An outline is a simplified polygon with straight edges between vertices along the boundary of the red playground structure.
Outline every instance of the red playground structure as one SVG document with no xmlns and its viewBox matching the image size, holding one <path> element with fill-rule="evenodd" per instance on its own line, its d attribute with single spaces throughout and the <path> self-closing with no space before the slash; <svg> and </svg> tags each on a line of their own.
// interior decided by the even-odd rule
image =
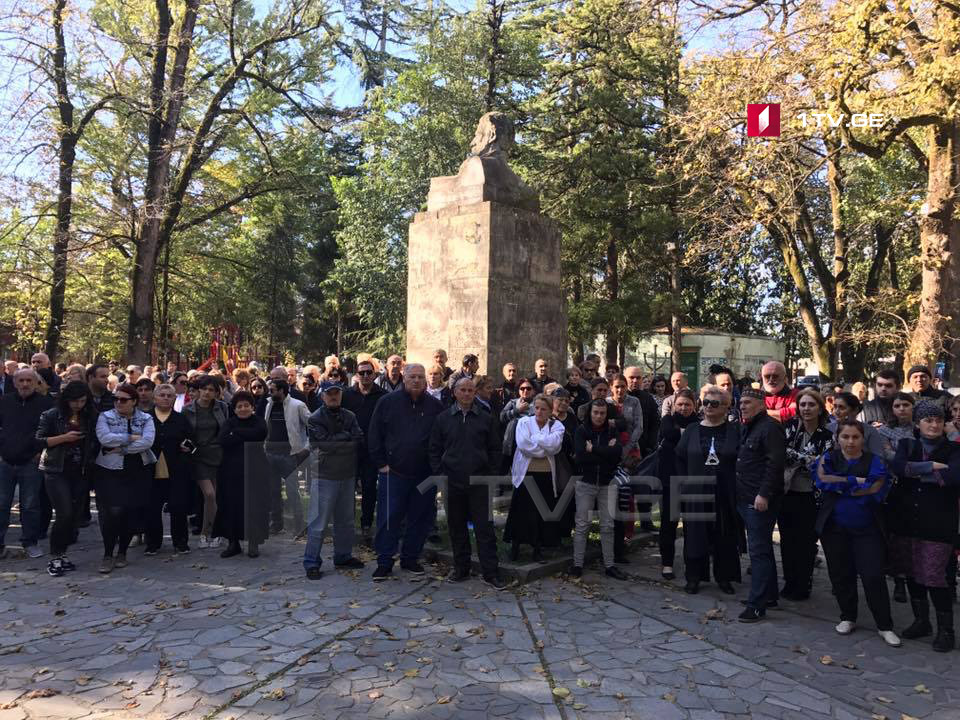
<svg viewBox="0 0 960 720">
<path fill-rule="evenodd" d="M 244 367 L 248 364 L 245 359 L 241 360 L 239 356 L 239 350 L 241 342 L 241 331 L 236 325 L 226 324 L 214 328 L 211 332 L 210 357 L 196 369 L 206 371 L 216 363 L 220 362 L 224 364 L 227 373 L 232 373 L 237 367 Z"/>
</svg>

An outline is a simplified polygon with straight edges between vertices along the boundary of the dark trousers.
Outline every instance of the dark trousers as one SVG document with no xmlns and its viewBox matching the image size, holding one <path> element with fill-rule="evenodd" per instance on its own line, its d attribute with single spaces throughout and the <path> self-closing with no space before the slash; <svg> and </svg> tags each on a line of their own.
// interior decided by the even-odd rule
<svg viewBox="0 0 960 720">
<path fill-rule="evenodd" d="M 63 555 L 71 543 L 75 542 L 76 523 L 82 511 L 83 495 L 89 496 L 88 486 L 81 468 L 67 466 L 64 472 L 47 472 L 44 477 L 46 494 L 55 513 L 55 520 L 50 532 L 50 552 L 54 557 Z"/>
<path fill-rule="evenodd" d="M 660 527 L 658 535 L 658 542 L 661 559 L 661 565 L 665 567 L 674 567 L 676 542 L 679 518 L 674 516 L 671 506 L 671 492 L 668 478 L 663 484 L 660 506 Z"/>
<path fill-rule="evenodd" d="M 782 498 L 778 520 L 782 566 L 782 570 L 786 588 L 795 593 L 809 593 L 812 585 L 812 577 L 817 550 L 817 540 L 814 527 L 816 522 L 817 508 L 813 493 L 797 492 L 789 492 Z"/>
<path fill-rule="evenodd" d="M 907 586 L 911 600 L 925 602 L 928 594 L 936 612 L 943 613 L 952 612 L 953 603 L 952 598 L 952 593 L 949 588 L 935 587 L 929 587 L 920 584 L 912 579 L 907 579 Z"/>
<path fill-rule="evenodd" d="M 125 554 L 130 544 L 132 537 L 132 532 L 129 525 L 129 509 L 121 506 L 114 506 L 98 503 L 98 515 L 104 548 L 104 557 L 113 556 L 115 550 L 120 554 Z"/>
<path fill-rule="evenodd" d="M 497 575 L 498 569 L 497 543 L 489 505 L 489 488 L 485 485 L 470 485 L 465 482 L 450 481 L 445 491 L 447 519 L 456 569 L 469 572 L 471 565 L 471 546 L 468 528 L 468 521 L 473 523 L 477 546 L 477 553 L 484 578 Z"/>
<path fill-rule="evenodd" d="M 867 602 L 879 630 L 893 630 L 889 597 L 885 577 L 886 555 L 886 541 L 875 523 L 865 528 L 843 528 L 829 519 L 821 537 L 833 591 L 840 608 L 841 620 L 856 621 L 858 612 L 857 576 L 859 575 Z"/>
<path fill-rule="evenodd" d="M 377 467 L 367 455 L 359 463 L 358 471 L 361 495 L 361 517 L 360 522 L 361 528 L 372 528 L 377 499 Z"/>
<path fill-rule="evenodd" d="M 714 522 L 708 531 L 709 539 L 709 547 L 697 552 L 688 538 L 687 530 L 692 524 L 685 524 L 684 559 L 686 581 L 709 582 L 710 576 L 711 558 L 713 562 L 713 577 L 718 582 L 739 582 L 741 577 L 739 559 L 739 552 L 736 535 L 722 535 Z"/>
<path fill-rule="evenodd" d="M 148 549 L 157 549 L 161 547 L 163 542 L 163 506 L 170 501 L 170 487 L 171 479 L 154 479 L 151 484 L 150 495 L 145 512 L 145 523 L 146 544 Z M 181 548 L 188 545 L 187 515 L 183 510 L 174 508 L 171 503 L 169 507 L 170 513 L 171 537 L 174 548 Z"/>
<path fill-rule="evenodd" d="M 401 564 L 417 562 L 431 526 L 437 491 L 435 485 L 425 492 L 419 490 L 418 485 L 425 478 L 402 475 L 392 470 L 388 473 L 378 473 L 377 482 L 378 495 L 376 516 L 377 528 L 375 543 L 379 566 L 392 568 L 395 555 L 399 547 Z M 400 545 L 402 531 L 404 540 Z"/>
<path fill-rule="evenodd" d="M 741 500 L 737 508 L 746 528 L 748 550 L 751 563 L 751 586 L 746 606 L 764 612 L 768 603 L 777 601 L 779 597 L 777 582 L 777 571 L 773 548 L 772 535 L 778 512 L 778 506 L 772 502 L 766 512 L 760 512 Z"/>
</svg>

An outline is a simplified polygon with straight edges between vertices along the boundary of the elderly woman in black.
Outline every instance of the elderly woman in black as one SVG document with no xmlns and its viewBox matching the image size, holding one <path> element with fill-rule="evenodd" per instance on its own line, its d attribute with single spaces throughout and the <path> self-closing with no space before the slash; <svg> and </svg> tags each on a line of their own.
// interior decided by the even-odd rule
<svg viewBox="0 0 960 720">
<path fill-rule="evenodd" d="M 170 511 L 170 532 L 173 545 L 177 553 L 189 553 L 188 541 L 187 513 L 191 506 L 195 489 L 190 458 L 194 445 L 192 427 L 183 414 L 175 411 L 176 391 L 173 385 L 161 384 L 153 391 L 153 408 L 149 411 L 154 420 L 155 438 L 152 450 L 157 458 L 145 521 L 146 541 L 145 555 L 154 555 L 162 545 L 163 535 L 163 507 L 165 503 Z"/>
<path fill-rule="evenodd" d="M 955 647 L 952 600 L 946 579 L 946 569 L 951 557 L 960 515 L 958 500 L 960 496 L 960 444 L 949 442 L 944 431 L 944 411 L 941 405 L 923 399 L 914 408 L 914 420 L 917 428 L 916 437 L 900 440 L 896 454 L 890 466 L 898 480 L 888 498 L 890 531 L 889 544 L 893 574 L 904 574 L 908 579 L 908 589 L 915 620 L 902 634 L 903 638 L 914 639 L 930 635 L 932 631 L 929 615 L 928 596 L 934 605 L 938 627 L 933 646 L 935 651 L 946 652 Z"/>
<path fill-rule="evenodd" d="M 698 423 L 690 423 L 676 447 L 676 472 L 678 476 L 712 477 L 713 484 L 684 485 L 684 494 L 713 496 L 712 502 L 682 502 L 680 509 L 684 524 L 685 591 L 694 594 L 698 592 L 700 582 L 709 578 L 711 556 L 714 563 L 714 576 L 720 590 L 726 594 L 735 593 L 732 583 L 741 581 L 738 544 L 738 518 L 736 508 L 736 464 L 740 435 L 740 425 L 727 419 L 732 396 L 717 385 L 708 385 L 702 391 L 703 419 Z"/>
<path fill-rule="evenodd" d="M 77 529 L 76 521 L 80 516 L 84 495 L 89 495 L 88 471 L 93 459 L 97 413 L 86 383 L 74 381 L 66 384 L 58 395 L 56 406 L 41 415 L 35 438 L 45 444 L 38 467 L 44 474 L 44 486 L 56 515 L 50 535 L 50 553 L 52 557 L 48 564 L 48 573 L 57 578 L 75 567 L 66 557 L 67 547 L 75 541 Z"/>
</svg>

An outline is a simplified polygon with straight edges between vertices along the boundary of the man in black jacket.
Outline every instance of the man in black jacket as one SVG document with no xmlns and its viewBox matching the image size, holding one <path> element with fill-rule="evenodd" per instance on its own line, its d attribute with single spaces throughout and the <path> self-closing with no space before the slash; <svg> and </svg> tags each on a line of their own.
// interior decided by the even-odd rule
<svg viewBox="0 0 960 720">
<path fill-rule="evenodd" d="M 631 366 L 625 369 L 624 374 L 628 384 L 628 393 L 640 401 L 643 414 L 643 433 L 639 445 L 644 457 L 656 448 L 660 421 L 660 413 L 652 395 L 640 387 L 644 376 L 639 367 Z"/>
<path fill-rule="evenodd" d="M 893 369 L 883 369 L 878 372 L 875 378 L 875 399 L 865 402 L 859 418 L 862 422 L 876 426 L 880 426 L 894 421 L 892 406 L 894 397 L 900 389 L 900 381 L 899 374 Z"/>
<path fill-rule="evenodd" d="M 363 543 L 368 546 L 372 546 L 372 528 L 377 496 L 377 467 L 370 456 L 368 443 L 370 423 L 377 403 L 388 392 L 374 383 L 376 375 L 373 363 L 369 361 L 361 361 L 357 366 L 358 383 L 344 392 L 342 401 L 343 407 L 355 414 L 364 438 L 360 442 L 358 473 L 361 495 L 361 516 L 360 520 Z"/>
<path fill-rule="evenodd" d="M 448 578 L 455 583 L 470 579 L 471 548 L 468 530 L 468 519 L 473 522 L 478 554 L 484 582 L 498 590 L 508 587 L 499 574 L 496 537 L 490 511 L 489 486 L 481 483 L 470 484 L 471 477 L 492 476 L 498 463 L 501 446 L 498 420 L 475 403 L 475 384 L 471 378 L 461 377 L 453 387 L 456 403 L 438 416 L 433 428 L 429 445 L 430 464 L 434 475 L 446 476 L 447 484 L 444 494 L 446 501 L 448 526 L 454 555 L 454 568 Z"/>
<path fill-rule="evenodd" d="M 403 386 L 379 399 L 370 423 L 368 446 L 371 458 L 378 469 L 377 530 L 375 545 L 379 564 L 373 575 L 374 582 L 391 577 L 395 554 L 400 544 L 401 525 L 406 522 L 400 557 L 400 567 L 413 575 L 423 575 L 425 571 L 418 561 L 433 520 L 436 503 L 436 486 L 422 493 L 418 485 L 430 476 L 428 444 L 436 417 L 444 410 L 441 403 L 426 392 L 425 368 L 418 363 L 404 367 Z"/>
<path fill-rule="evenodd" d="M 952 396 L 948 392 L 934 388 L 931 383 L 931 375 L 929 369 L 923 365 L 915 365 L 908 371 L 907 380 L 912 394 L 918 403 L 923 399 L 934 402 L 947 410 L 947 404 Z"/>
<path fill-rule="evenodd" d="M 766 393 L 762 390 L 747 388 L 742 391 L 740 402 L 742 422 L 740 446 L 736 466 L 736 499 L 738 511 L 744 520 L 751 563 L 751 587 L 745 610 L 739 617 L 740 622 L 755 622 L 764 618 L 767 608 L 776 606 L 778 597 L 777 572 L 772 540 L 772 534 L 778 513 L 780 499 L 784 492 L 785 436 L 781 426 L 766 413 Z"/>
<path fill-rule="evenodd" d="M 40 451 L 46 446 L 46 441 L 36 439 L 41 414 L 53 406 L 53 399 L 36 392 L 38 375 L 32 368 L 23 368 L 14 374 L 15 392 L 6 394 L 0 400 L 0 558 L 5 556 L 5 535 L 9 525 L 10 513 L 15 490 L 19 487 L 21 528 L 21 544 L 31 558 L 38 558 L 44 554 L 38 543 L 44 529 L 42 520 L 41 495 L 44 491 L 42 474 L 38 467 Z"/>
</svg>

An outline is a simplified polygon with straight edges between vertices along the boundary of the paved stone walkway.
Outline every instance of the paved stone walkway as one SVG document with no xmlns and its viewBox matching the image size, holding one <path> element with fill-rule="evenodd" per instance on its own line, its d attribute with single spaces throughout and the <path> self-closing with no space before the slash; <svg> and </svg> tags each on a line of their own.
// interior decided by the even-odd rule
<svg viewBox="0 0 960 720">
<path fill-rule="evenodd" d="M 100 548 L 95 529 L 84 530 L 74 558 L 79 570 L 57 580 L 45 574 L 46 560 L 0 560 L 0 720 L 96 718 L 458 718 L 710 719 L 715 718 L 960 718 L 960 653 L 936 654 L 925 640 L 892 650 L 881 642 L 865 609 L 860 630 L 847 638 L 834 634 L 835 612 L 825 578 L 818 576 L 814 602 L 786 604 L 766 622 L 748 626 L 733 621 L 741 606 L 709 585 L 696 597 L 684 594 L 679 583 L 660 583 L 655 550 L 645 550 L 627 567 L 637 578 L 628 584 L 606 579 L 591 568 L 580 585 L 553 578 L 498 593 L 475 580 L 456 585 L 439 581 L 441 566 L 419 582 L 404 574 L 380 585 L 370 582 L 371 567 L 359 572 L 327 572 L 321 581 L 305 580 L 298 559 L 303 546 L 289 538 L 271 538 L 256 561 L 243 556 L 222 561 L 212 549 L 174 558 L 166 549 L 153 558 L 131 548 L 129 566 L 106 577 L 95 574 Z M 894 605 L 897 628 L 907 624 L 908 606 Z"/>
</svg>

